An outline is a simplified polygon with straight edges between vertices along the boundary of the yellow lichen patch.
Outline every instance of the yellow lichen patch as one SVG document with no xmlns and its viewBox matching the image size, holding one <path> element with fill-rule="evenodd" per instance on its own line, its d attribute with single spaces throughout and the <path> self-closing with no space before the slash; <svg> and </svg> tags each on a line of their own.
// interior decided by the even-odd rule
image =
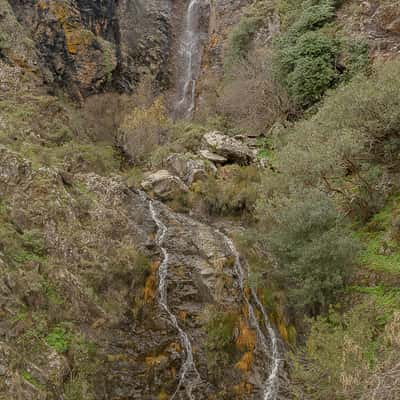
<svg viewBox="0 0 400 400">
<path fill-rule="evenodd" d="M 176 342 L 172 342 L 168 347 L 168 349 L 173 350 L 177 352 L 181 352 L 182 349 L 180 343 Z"/>
<path fill-rule="evenodd" d="M 281 319 L 278 323 L 278 329 L 281 336 L 284 341 L 287 342 L 289 341 L 289 337 L 287 327 L 284 321 L 282 320 Z"/>
<path fill-rule="evenodd" d="M 248 349 L 246 350 L 252 351 L 255 347 L 257 339 L 256 334 L 247 324 L 244 320 L 240 320 L 239 327 L 239 334 L 236 340 L 236 344 L 239 348 L 244 349 Z"/>
<path fill-rule="evenodd" d="M 164 389 L 159 393 L 158 398 L 158 400 L 167 400 L 169 397 L 167 393 L 166 393 Z"/>
<path fill-rule="evenodd" d="M 156 278 L 153 273 L 152 275 L 151 275 L 147 278 L 144 290 L 144 297 L 145 303 L 148 303 L 154 300 L 157 287 Z"/>
<path fill-rule="evenodd" d="M 183 310 L 181 310 L 178 315 L 179 319 L 183 321 L 185 321 L 186 320 L 188 315 L 187 311 Z"/>
<path fill-rule="evenodd" d="M 226 264 L 226 258 L 224 257 L 222 258 L 216 258 L 212 260 L 212 265 L 216 271 L 221 272 L 222 272 Z"/>
<path fill-rule="evenodd" d="M 77 29 L 74 27 L 67 24 L 64 26 L 64 30 L 66 39 L 66 43 L 67 49 L 70 54 L 77 54 L 80 48 L 86 48 L 93 42 L 94 38 L 93 33 L 87 30 L 81 29 Z"/>
<path fill-rule="evenodd" d="M 145 285 L 144 292 L 143 294 L 145 303 L 148 303 L 154 300 L 156 294 L 157 286 L 157 280 L 156 273 L 158 269 L 160 264 L 159 261 L 153 261 L 151 264 L 150 269 L 151 273 L 149 277 L 147 279 Z"/>
<path fill-rule="evenodd" d="M 234 386 L 234 391 L 238 394 L 240 395 L 249 394 L 252 392 L 253 387 L 250 383 L 246 382 L 242 382 L 239 384 Z"/>
<path fill-rule="evenodd" d="M 216 47 L 218 45 L 219 41 L 219 39 L 217 35 L 215 34 L 213 34 L 210 39 L 209 43 L 209 47 L 212 48 Z"/>
<path fill-rule="evenodd" d="M 37 6 L 42 9 L 47 10 L 53 14 L 62 26 L 65 36 L 67 49 L 69 53 L 74 55 L 78 53 L 79 49 L 88 47 L 93 41 L 95 37 L 91 31 L 81 28 L 79 22 L 79 16 L 74 8 L 64 2 L 46 1 L 40 1 Z"/>
<path fill-rule="evenodd" d="M 253 356 L 253 352 L 249 351 L 244 354 L 240 360 L 236 363 L 235 367 L 240 370 L 244 372 L 248 372 L 250 369 L 253 362 L 254 357 Z"/>
<path fill-rule="evenodd" d="M 244 290 L 244 294 L 247 299 L 249 299 L 251 295 L 251 291 L 249 287 L 245 287 Z"/>
<path fill-rule="evenodd" d="M 167 360 L 167 357 L 163 355 L 160 355 L 156 356 L 152 356 L 146 357 L 145 361 L 146 365 L 150 366 L 151 367 L 162 364 L 164 362 Z"/>
</svg>

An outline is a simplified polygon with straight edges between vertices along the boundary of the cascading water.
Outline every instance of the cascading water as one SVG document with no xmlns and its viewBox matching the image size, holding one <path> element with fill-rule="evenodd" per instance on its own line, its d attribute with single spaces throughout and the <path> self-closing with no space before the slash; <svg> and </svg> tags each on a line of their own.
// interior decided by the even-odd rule
<svg viewBox="0 0 400 400">
<path fill-rule="evenodd" d="M 262 349 L 266 356 L 269 355 L 272 361 L 268 377 L 263 390 L 263 400 L 276 400 L 279 386 L 279 372 L 280 362 L 277 336 L 269 321 L 268 316 L 254 289 L 251 290 L 252 296 L 257 306 L 260 310 L 263 316 L 265 326 L 271 343 L 269 352 L 267 339 L 262 331 L 255 315 L 253 306 L 244 293 L 244 271 L 240 260 L 240 256 L 232 240 L 222 233 L 218 231 L 221 236 L 223 237 L 235 259 L 234 265 L 235 271 L 238 277 L 240 288 L 248 308 L 250 322 L 256 330 L 259 343 L 261 344 Z"/>
<path fill-rule="evenodd" d="M 187 395 L 190 400 L 194 400 L 192 393 L 194 387 L 201 379 L 194 362 L 192 347 L 189 337 L 185 331 L 180 326 L 175 315 L 170 310 L 168 306 L 167 291 L 167 283 L 169 256 L 167 251 L 163 244 L 165 236 L 167 233 L 167 227 L 160 219 L 155 209 L 153 200 L 149 200 L 149 208 L 152 218 L 158 229 L 156 238 L 156 242 L 162 252 L 163 258 L 162 262 L 159 268 L 159 304 L 166 313 L 172 325 L 178 332 L 183 349 L 185 358 L 180 371 L 178 386 L 170 400 L 173 400 L 179 392 L 182 387 L 184 387 Z"/>
<path fill-rule="evenodd" d="M 202 55 L 202 34 L 200 25 L 202 8 L 204 4 L 205 0 L 190 0 L 186 14 L 184 29 L 180 45 L 180 58 L 179 62 L 181 66 L 179 73 L 180 73 L 177 83 L 177 98 L 175 106 L 175 113 L 177 117 L 187 117 L 191 116 L 195 108 L 195 101 L 196 81 L 200 71 Z"/>
</svg>

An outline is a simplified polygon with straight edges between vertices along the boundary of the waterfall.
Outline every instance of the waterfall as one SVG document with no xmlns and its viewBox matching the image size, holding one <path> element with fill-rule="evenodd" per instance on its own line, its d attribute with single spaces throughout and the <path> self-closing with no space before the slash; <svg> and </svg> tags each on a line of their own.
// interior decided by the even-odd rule
<svg viewBox="0 0 400 400">
<path fill-rule="evenodd" d="M 270 322 L 266 310 L 259 299 L 255 290 L 250 290 L 252 301 L 244 294 L 245 272 L 240 259 L 240 255 L 232 240 L 220 231 L 216 230 L 217 234 L 222 237 L 234 258 L 234 271 L 238 278 L 239 287 L 248 310 L 250 325 L 256 330 L 257 336 L 257 341 L 266 358 L 271 360 L 268 371 L 268 375 L 263 386 L 262 400 L 277 400 L 279 385 L 279 373 L 281 361 L 279 351 L 277 335 Z M 168 304 L 167 287 L 167 282 L 169 262 L 169 255 L 167 250 L 164 245 L 164 241 L 168 232 L 168 228 L 161 220 L 155 206 L 155 202 L 147 197 L 144 192 L 138 191 L 143 201 L 148 202 L 151 217 L 157 227 L 156 242 L 162 254 L 162 261 L 159 268 L 158 297 L 160 306 L 165 312 L 171 325 L 175 328 L 178 333 L 184 353 L 184 359 L 179 374 L 179 381 L 177 387 L 170 400 L 174 399 L 182 388 L 184 388 L 189 400 L 195 400 L 192 393 L 194 388 L 201 382 L 201 378 L 194 361 L 192 346 L 189 336 L 180 326 L 176 317 L 169 308 Z M 251 302 L 254 302 L 256 307 L 262 314 L 265 331 L 268 335 L 267 338 L 256 317 L 254 308 Z"/>
<path fill-rule="evenodd" d="M 171 324 L 178 332 L 182 346 L 184 350 L 184 360 L 179 375 L 179 382 L 176 390 L 170 399 L 173 400 L 183 386 L 184 387 L 187 395 L 190 400 L 194 400 L 192 393 L 193 388 L 201 379 L 194 362 L 192 346 L 188 335 L 180 326 L 175 315 L 170 310 L 168 306 L 167 289 L 167 281 L 168 271 L 169 255 L 166 249 L 163 245 L 165 237 L 168 231 L 166 226 L 159 217 L 155 209 L 153 200 L 149 200 L 149 208 L 152 218 L 158 229 L 156 238 L 156 242 L 162 252 L 163 258 L 162 262 L 159 268 L 159 281 L 158 285 L 159 293 L 159 304 L 166 313 Z"/>
<path fill-rule="evenodd" d="M 266 311 L 253 288 L 251 291 L 252 296 L 257 306 L 261 312 L 264 320 L 264 324 L 269 337 L 270 347 L 269 349 L 268 342 L 261 328 L 255 315 L 254 309 L 251 303 L 244 293 L 244 271 L 240 260 L 240 256 L 232 240 L 222 233 L 223 232 L 218 231 L 225 241 L 235 259 L 234 266 L 235 271 L 238 277 L 240 289 L 242 293 L 248 308 L 250 323 L 256 329 L 258 341 L 261 345 L 262 350 L 266 356 L 270 356 L 272 361 L 268 376 L 263 389 L 263 400 L 276 400 L 279 387 L 279 375 L 280 359 L 278 345 L 278 338 L 270 322 Z"/>
<path fill-rule="evenodd" d="M 190 117 L 195 109 L 195 103 L 196 81 L 200 71 L 202 55 L 202 34 L 200 25 L 201 19 L 201 10 L 205 0 L 190 0 L 187 11 L 179 50 L 181 68 L 179 68 L 179 77 L 177 81 L 177 99 L 175 105 L 175 113 L 177 117 Z"/>
</svg>

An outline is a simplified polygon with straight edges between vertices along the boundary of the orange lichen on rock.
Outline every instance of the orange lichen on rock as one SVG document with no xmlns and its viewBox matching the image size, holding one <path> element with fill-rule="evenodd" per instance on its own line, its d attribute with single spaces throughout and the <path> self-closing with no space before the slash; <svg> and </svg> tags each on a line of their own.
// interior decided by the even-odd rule
<svg viewBox="0 0 400 400">
<path fill-rule="evenodd" d="M 215 34 L 213 34 L 210 39 L 209 42 L 209 47 L 212 48 L 216 47 L 219 43 L 219 39 L 217 35 Z"/>
<path fill-rule="evenodd" d="M 252 330 L 245 321 L 241 319 L 239 323 L 239 332 L 238 336 L 236 340 L 236 344 L 239 348 L 244 349 L 251 351 L 254 349 L 257 341 L 257 337 L 255 331 Z"/>
<path fill-rule="evenodd" d="M 188 313 L 187 311 L 183 310 L 181 310 L 178 315 L 180 320 L 185 321 L 187 319 Z"/>
<path fill-rule="evenodd" d="M 288 343 L 289 341 L 289 336 L 287 327 L 284 321 L 282 320 L 281 319 L 278 323 L 278 327 L 277 325 L 280 334 L 283 340 Z"/>
<path fill-rule="evenodd" d="M 242 357 L 235 365 L 236 368 L 244 372 L 248 372 L 250 370 L 253 363 L 254 358 L 252 350 L 248 352 L 246 352 Z"/>
<path fill-rule="evenodd" d="M 152 356 L 146 357 L 145 361 L 147 365 L 152 367 L 161 364 L 167 360 L 167 357 L 164 355 L 160 355 L 156 356 Z"/>
<path fill-rule="evenodd" d="M 253 387 L 250 383 L 246 382 L 242 382 L 239 384 L 234 386 L 234 390 L 237 394 L 241 395 L 246 394 L 250 394 L 252 391 Z"/>
<path fill-rule="evenodd" d="M 154 300 L 156 294 L 157 286 L 157 281 L 156 272 L 158 269 L 159 265 L 160 265 L 158 261 L 151 263 L 151 269 L 150 267 L 151 272 L 150 276 L 147 279 L 145 284 L 144 293 L 144 300 L 147 304 L 148 303 Z"/>
<path fill-rule="evenodd" d="M 77 29 L 74 27 L 67 24 L 64 28 L 67 49 L 70 54 L 77 54 L 81 46 L 84 48 L 89 46 L 93 42 L 94 38 L 93 33 L 87 30 L 81 29 Z"/>
</svg>

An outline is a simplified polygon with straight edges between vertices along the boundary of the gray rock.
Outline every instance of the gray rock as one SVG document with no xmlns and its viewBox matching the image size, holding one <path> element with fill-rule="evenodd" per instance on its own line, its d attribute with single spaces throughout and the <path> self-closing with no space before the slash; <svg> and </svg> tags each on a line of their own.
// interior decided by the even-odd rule
<svg viewBox="0 0 400 400">
<path fill-rule="evenodd" d="M 172 175 L 169 171 L 165 170 L 160 170 L 145 178 L 142 182 L 141 185 L 144 190 L 148 192 L 152 192 L 156 197 L 162 200 L 170 200 L 180 194 L 184 193 L 188 191 L 188 187 L 178 176 Z"/>
<path fill-rule="evenodd" d="M 254 155 L 251 149 L 245 144 L 239 140 L 216 131 L 214 132 L 210 132 L 204 135 L 203 140 L 205 148 L 221 156 L 226 158 L 229 162 L 236 163 L 244 165 L 248 164 L 254 160 Z"/>
<path fill-rule="evenodd" d="M 208 150 L 200 150 L 200 152 L 199 152 L 201 156 L 210 161 L 217 164 L 223 164 L 227 163 L 228 160 L 226 158 L 212 152 Z"/>
<path fill-rule="evenodd" d="M 176 153 L 169 156 L 166 161 L 167 168 L 174 174 L 178 176 L 189 186 L 198 181 L 203 180 L 207 178 L 208 174 L 216 174 L 216 169 L 213 164 L 194 155 L 189 153 L 185 154 L 180 154 Z"/>
</svg>

